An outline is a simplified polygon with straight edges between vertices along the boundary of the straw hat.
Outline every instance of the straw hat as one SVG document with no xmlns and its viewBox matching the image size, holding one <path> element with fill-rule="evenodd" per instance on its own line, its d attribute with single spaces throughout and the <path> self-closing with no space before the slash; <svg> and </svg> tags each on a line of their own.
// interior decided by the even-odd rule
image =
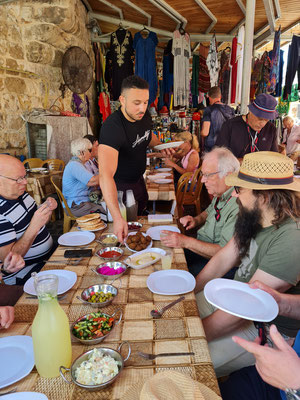
<svg viewBox="0 0 300 400">
<path fill-rule="evenodd" d="M 179 372 L 173 371 L 164 371 L 156 374 L 145 381 L 142 381 L 132 386 L 125 394 L 122 398 L 122 400 L 197 400 L 221 400 L 221 397 L 204 385 Z"/>
<path fill-rule="evenodd" d="M 300 191 L 300 180 L 294 179 L 294 164 L 292 160 L 286 156 L 275 152 L 260 151 L 260 152 L 249 153 L 244 156 L 239 172 L 228 175 L 225 179 L 226 186 L 237 186 L 250 189 L 258 190 L 281 189 Z"/>
</svg>

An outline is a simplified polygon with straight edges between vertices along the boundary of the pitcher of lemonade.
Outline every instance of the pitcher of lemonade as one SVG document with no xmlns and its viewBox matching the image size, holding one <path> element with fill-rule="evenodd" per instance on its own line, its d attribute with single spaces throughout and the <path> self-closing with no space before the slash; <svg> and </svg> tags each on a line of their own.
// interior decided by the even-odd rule
<svg viewBox="0 0 300 400">
<path fill-rule="evenodd" d="M 32 336 L 33 342 L 35 363 L 37 370 L 41 377 L 50 378 L 59 376 L 59 367 L 63 365 L 70 368 L 72 356 L 71 342 L 69 324 L 67 316 L 57 301 L 58 279 L 57 275 L 40 275 L 33 272 L 34 283 L 35 289 L 38 297 L 39 305 L 37 312 L 32 325 Z"/>
<path fill-rule="evenodd" d="M 121 215 L 125 221 L 127 221 L 126 208 L 125 204 L 123 202 L 123 191 L 119 191 L 117 192 L 118 194 L 118 201 Z"/>
</svg>

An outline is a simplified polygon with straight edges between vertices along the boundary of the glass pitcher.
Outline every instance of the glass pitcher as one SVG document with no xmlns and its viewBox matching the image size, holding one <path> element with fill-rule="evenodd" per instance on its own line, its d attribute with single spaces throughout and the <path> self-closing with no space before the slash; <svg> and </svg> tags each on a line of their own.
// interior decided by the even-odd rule
<svg viewBox="0 0 300 400">
<path fill-rule="evenodd" d="M 58 279 L 57 275 L 40 275 L 33 272 L 34 285 L 38 297 L 39 305 L 37 312 L 32 325 L 32 335 L 34 351 L 35 363 L 38 373 L 43 377 L 50 378 L 59 376 L 59 367 L 62 365 L 71 366 L 72 354 L 70 333 L 69 322 L 67 316 L 57 301 Z"/>
<path fill-rule="evenodd" d="M 120 211 L 121 214 L 124 220 L 127 221 L 126 207 L 124 203 L 123 202 L 123 191 L 118 191 L 118 200 Z"/>
</svg>

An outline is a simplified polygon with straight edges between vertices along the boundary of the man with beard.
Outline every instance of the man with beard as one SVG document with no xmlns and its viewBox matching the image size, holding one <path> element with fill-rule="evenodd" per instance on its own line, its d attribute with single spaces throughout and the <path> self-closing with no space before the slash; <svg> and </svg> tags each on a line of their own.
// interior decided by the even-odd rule
<svg viewBox="0 0 300 400">
<path fill-rule="evenodd" d="M 276 290 L 292 294 L 300 294 L 299 280 L 300 272 L 300 244 L 300 200 L 299 196 L 300 182 L 293 178 L 293 162 L 286 156 L 272 152 L 259 152 L 249 154 L 244 157 L 239 173 L 228 175 L 225 180 L 227 186 L 234 186 L 240 209 L 236 223 L 234 236 L 223 249 L 216 254 L 199 274 L 196 279 L 196 298 L 209 346 L 210 352 L 217 376 L 227 375 L 233 371 L 255 363 L 254 357 L 231 340 L 233 334 L 248 340 L 254 340 L 258 332 L 253 322 L 240 318 L 219 310 L 206 301 L 202 290 L 207 282 L 212 279 L 222 277 L 235 265 L 240 265 L 233 279 L 246 283 L 258 280 Z M 279 331 L 286 339 L 295 337 L 300 327 L 300 322 L 294 319 L 280 316 L 273 321 Z M 269 340 L 269 324 L 264 324 L 263 328 Z"/>
<path fill-rule="evenodd" d="M 153 147 L 161 143 L 151 130 L 152 126 L 152 119 L 147 109 L 149 98 L 149 85 L 145 80 L 133 74 L 122 81 L 120 100 L 121 107 L 106 119 L 100 130 L 98 154 L 100 186 L 106 203 L 112 216 L 114 223 L 114 232 L 122 243 L 128 232 L 127 222 L 122 217 L 119 208 L 117 196 L 117 190 L 125 192 L 129 189 L 133 190 L 135 198 L 138 203 L 138 215 L 142 215 L 146 207 L 148 199 L 148 195 L 143 177 L 146 167 L 146 151 L 148 147 Z"/>
</svg>

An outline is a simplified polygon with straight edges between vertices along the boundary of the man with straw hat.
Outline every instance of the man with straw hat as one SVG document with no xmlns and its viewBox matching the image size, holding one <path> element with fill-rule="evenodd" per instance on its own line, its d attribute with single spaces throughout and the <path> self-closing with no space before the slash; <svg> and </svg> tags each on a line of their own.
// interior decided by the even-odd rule
<svg viewBox="0 0 300 400">
<path fill-rule="evenodd" d="M 195 292 L 198 306 L 209 344 L 210 352 L 217 376 L 226 375 L 233 371 L 254 363 L 254 357 L 236 344 L 231 339 L 233 334 L 249 340 L 254 340 L 257 335 L 257 330 L 252 322 L 229 314 L 217 309 L 206 301 L 202 291 L 206 283 L 212 279 L 222 277 L 234 266 L 239 266 L 233 279 L 246 283 L 258 280 L 278 291 L 293 294 L 300 294 L 299 280 L 300 274 L 300 196 L 300 181 L 293 178 L 293 161 L 286 156 L 273 152 L 257 152 L 245 155 L 239 172 L 227 176 L 225 181 L 228 186 L 234 186 L 240 210 L 237 219 L 234 236 L 223 249 L 217 253 L 197 276 Z M 300 322 L 294 319 L 279 316 L 273 322 L 286 339 L 295 337 L 300 327 Z M 265 324 L 259 331 L 263 335 L 263 328 L 269 340 L 269 325 Z"/>
<path fill-rule="evenodd" d="M 229 119 L 223 124 L 216 141 L 216 146 L 223 146 L 229 148 L 237 158 L 241 158 L 246 154 L 259 151 L 278 151 L 276 127 L 270 121 L 276 118 L 278 114 L 276 110 L 277 102 L 275 98 L 268 94 L 259 94 L 249 107 L 249 112 L 247 115 L 239 116 Z"/>
</svg>

